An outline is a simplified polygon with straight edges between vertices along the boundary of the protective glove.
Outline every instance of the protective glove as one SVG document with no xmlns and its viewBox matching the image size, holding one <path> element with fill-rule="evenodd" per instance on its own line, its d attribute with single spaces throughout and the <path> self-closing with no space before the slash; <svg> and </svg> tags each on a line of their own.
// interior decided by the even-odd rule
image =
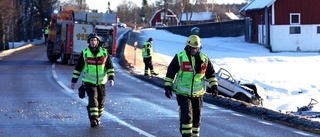
<svg viewBox="0 0 320 137">
<path fill-rule="evenodd" d="M 211 87 L 212 93 L 213 98 L 214 97 L 218 95 L 218 87 L 219 86 L 215 85 Z"/>
<path fill-rule="evenodd" d="M 78 95 L 80 99 L 81 97 L 81 99 L 85 98 L 85 88 L 83 84 L 78 88 Z"/>
<path fill-rule="evenodd" d="M 170 99 L 171 99 L 172 95 L 172 87 L 170 86 L 165 86 L 165 96 Z"/>
</svg>

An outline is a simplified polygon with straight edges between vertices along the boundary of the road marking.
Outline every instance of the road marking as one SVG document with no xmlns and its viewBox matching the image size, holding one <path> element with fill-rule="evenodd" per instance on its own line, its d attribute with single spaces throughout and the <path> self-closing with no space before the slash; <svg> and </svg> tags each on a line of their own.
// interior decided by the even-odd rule
<svg viewBox="0 0 320 137">
<path fill-rule="evenodd" d="M 146 83 L 144 83 L 144 85 L 152 87 L 153 85 Z"/>
<path fill-rule="evenodd" d="M 299 131 L 292 131 L 295 133 L 305 136 L 313 136 L 310 134 Z"/>
<path fill-rule="evenodd" d="M 273 125 L 273 124 L 268 122 L 262 121 L 257 121 L 260 123 L 267 125 Z"/>
<path fill-rule="evenodd" d="M 158 89 L 156 90 L 161 89 L 156 86 L 153 86 L 153 89 Z"/>
<path fill-rule="evenodd" d="M 147 132 L 132 125 L 122 120 L 108 112 L 104 111 L 105 112 L 101 115 L 108 116 L 106 117 L 111 118 L 111 120 L 127 127 L 147 137 L 157 137 Z M 63 88 L 69 93 L 74 93 L 73 90 L 72 90 L 65 85 L 65 84 L 58 80 L 58 77 L 55 70 L 52 70 L 52 74 L 54 78 L 62 88 Z M 53 69 L 55 68 L 54 64 L 56 63 L 53 63 L 52 67 Z M 81 100 L 82 102 L 87 103 L 87 101 L 83 100 Z M 73 95 L 72 98 L 75 98 Z M 78 98 L 77 99 L 78 101 Z"/>
<path fill-rule="evenodd" d="M 231 114 L 236 116 L 243 117 L 243 115 L 236 113 L 231 113 Z"/>
<path fill-rule="evenodd" d="M 53 77 L 56 79 L 58 79 L 58 77 L 55 70 L 52 70 Z"/>
<path fill-rule="evenodd" d="M 73 90 L 69 89 L 66 85 L 61 82 L 62 81 L 57 80 L 58 84 L 62 87 L 67 91 L 70 93 L 74 93 Z"/>
</svg>

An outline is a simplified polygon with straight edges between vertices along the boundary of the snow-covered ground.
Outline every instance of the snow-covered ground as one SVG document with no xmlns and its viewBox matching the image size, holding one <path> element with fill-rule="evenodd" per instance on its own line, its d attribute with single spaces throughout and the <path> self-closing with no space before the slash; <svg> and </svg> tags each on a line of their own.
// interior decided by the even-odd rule
<svg viewBox="0 0 320 137">
<path fill-rule="evenodd" d="M 272 53 L 266 48 L 258 44 L 248 43 L 244 42 L 244 36 L 239 37 L 232 37 L 222 38 L 218 37 L 201 39 L 202 45 L 202 52 L 208 55 L 214 64 L 216 72 L 221 68 L 227 69 L 236 79 L 246 83 L 255 83 L 268 90 L 269 99 L 263 101 L 264 107 L 277 111 L 281 110 L 282 112 L 291 111 L 297 111 L 297 107 L 301 107 L 306 105 L 310 102 L 311 98 L 320 101 L 320 84 L 319 80 L 320 74 L 320 57 L 318 52 L 284 52 Z M 150 37 L 152 37 L 154 41 L 153 45 L 155 53 L 161 56 L 169 63 L 170 63 L 175 54 L 181 52 L 185 46 L 188 37 L 173 34 L 164 30 L 144 29 L 141 34 L 146 41 Z M 314 111 L 320 111 L 320 104 L 314 106 Z"/>
<path fill-rule="evenodd" d="M 15 52 L 15 51 L 30 47 L 31 46 L 44 43 L 44 38 L 40 39 L 34 39 L 33 42 L 27 41 L 29 42 L 19 42 L 9 43 L 9 48 L 8 50 L 0 51 L 0 58 L 4 56 L 7 56 Z"/>
</svg>

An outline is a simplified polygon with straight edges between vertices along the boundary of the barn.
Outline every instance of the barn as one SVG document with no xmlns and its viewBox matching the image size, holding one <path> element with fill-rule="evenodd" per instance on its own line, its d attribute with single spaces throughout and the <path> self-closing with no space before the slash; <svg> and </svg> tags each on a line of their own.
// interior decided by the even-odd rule
<svg viewBox="0 0 320 137">
<path fill-rule="evenodd" d="M 165 15 L 166 11 L 165 8 L 162 8 L 155 12 L 149 21 L 149 25 L 152 26 L 156 26 L 157 23 L 165 24 L 167 26 L 174 26 L 178 25 L 179 20 L 178 19 L 172 10 L 168 9 L 167 8 L 167 12 L 166 16 Z M 166 19 L 168 21 L 164 21 L 164 17 L 166 17 Z"/>
<path fill-rule="evenodd" d="M 270 46 L 271 50 L 275 52 L 280 51 L 320 51 L 320 19 L 317 13 L 320 13 L 320 0 L 257 0 L 253 0 L 243 7 L 240 11 L 245 17 L 245 18 L 250 20 L 249 27 L 246 27 L 247 31 L 250 33 L 252 42 L 257 43 L 268 46 Z"/>
</svg>

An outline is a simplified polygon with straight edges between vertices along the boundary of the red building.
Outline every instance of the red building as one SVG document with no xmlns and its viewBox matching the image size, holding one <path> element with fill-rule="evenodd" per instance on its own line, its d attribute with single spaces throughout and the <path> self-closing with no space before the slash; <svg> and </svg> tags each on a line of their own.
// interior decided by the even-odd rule
<svg viewBox="0 0 320 137">
<path fill-rule="evenodd" d="M 318 14 L 320 11 L 320 0 L 257 0 L 253 0 L 239 11 L 244 14 L 246 18 L 248 18 L 252 20 L 250 27 L 245 27 L 251 32 L 252 38 L 252 42 L 270 46 L 273 51 L 320 51 L 320 18 Z"/>
<path fill-rule="evenodd" d="M 163 8 L 159 10 L 154 13 L 154 14 L 149 21 L 149 25 L 152 26 L 156 26 L 156 24 L 165 24 L 167 26 L 174 26 L 178 25 L 179 20 L 178 19 L 174 13 L 169 9 L 168 8 L 166 13 L 166 10 Z M 166 17 L 166 21 L 164 20 Z"/>
</svg>

